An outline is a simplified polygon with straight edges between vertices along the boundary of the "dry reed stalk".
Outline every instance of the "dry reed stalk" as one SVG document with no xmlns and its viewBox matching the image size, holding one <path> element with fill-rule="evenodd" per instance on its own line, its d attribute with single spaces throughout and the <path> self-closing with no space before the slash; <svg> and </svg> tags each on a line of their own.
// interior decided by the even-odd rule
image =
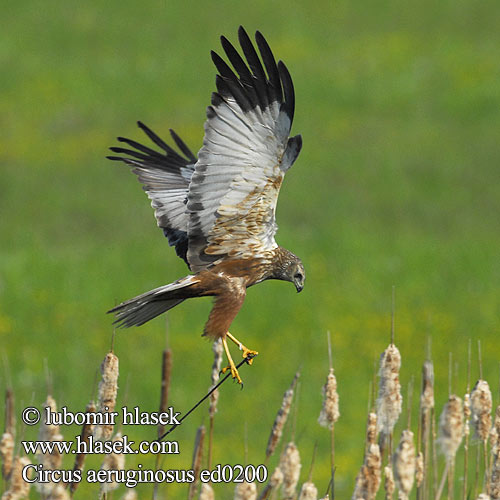
<svg viewBox="0 0 500 500">
<path fill-rule="evenodd" d="M 267 500 L 271 494 L 276 491 L 280 487 L 283 482 L 284 477 L 280 467 L 281 466 L 277 466 L 274 470 L 266 486 L 262 491 L 257 500 Z"/>
<path fill-rule="evenodd" d="M 382 460 L 378 444 L 368 444 L 367 451 L 365 455 L 364 462 L 356 478 L 356 483 L 354 492 L 352 496 L 352 500 L 360 498 L 364 500 L 374 500 L 380 485 L 381 479 L 381 472 Z"/>
<path fill-rule="evenodd" d="M 409 498 L 409 495 L 413 486 L 415 475 L 416 461 L 414 441 L 414 436 L 412 431 L 408 430 L 403 430 L 400 442 L 394 454 L 393 462 L 395 479 L 399 492 L 399 500 L 405 500 Z"/>
<path fill-rule="evenodd" d="M 417 455 L 416 460 L 416 470 L 415 475 L 416 485 L 418 489 L 423 483 L 425 475 L 424 458 L 423 452 L 420 451 Z"/>
<path fill-rule="evenodd" d="M 367 422 L 366 439 L 366 449 L 368 449 L 368 446 L 372 444 L 376 444 L 377 434 L 377 416 L 375 412 L 370 412 L 368 416 Z"/>
<path fill-rule="evenodd" d="M 14 394 L 11 388 L 7 388 L 5 396 L 5 427 L 4 432 L 12 434 L 13 438 L 15 438 L 15 430 L 16 422 L 14 404 Z"/>
<path fill-rule="evenodd" d="M 492 461 L 491 472 L 489 476 L 489 484 L 487 489 L 492 499 L 496 500 L 500 499 L 500 405 L 497 405 L 495 413 L 495 417 L 492 430 L 494 430 L 495 441 L 492 445 Z"/>
<path fill-rule="evenodd" d="M 85 422 L 82 427 L 80 438 L 82 443 L 84 442 L 88 445 L 90 438 L 93 433 L 94 428 L 94 424 L 92 424 Z M 85 453 L 78 453 L 76 456 L 73 471 L 82 471 L 84 466 L 86 455 Z M 96 411 L 96 407 L 94 401 L 91 401 L 86 407 L 86 413 L 93 413 Z M 69 484 L 69 490 L 72 496 L 77 488 L 80 482 L 73 482 Z"/>
<path fill-rule="evenodd" d="M 283 474 L 282 494 L 284 500 L 293 500 L 295 497 L 297 484 L 300 476 L 301 464 L 299 451 L 294 442 L 289 442 L 282 454 L 280 460 L 280 467 Z"/>
<path fill-rule="evenodd" d="M 112 453 L 106 455 L 101 466 L 101 470 L 114 471 L 119 471 L 125 469 L 125 454 L 121 453 Z M 113 480 L 105 483 L 101 483 L 100 491 L 101 496 L 106 494 L 118 488 L 119 485 L 120 484 Z M 113 442 L 122 441 L 123 437 L 121 433 L 117 432 L 112 440 Z"/>
<path fill-rule="evenodd" d="M 297 372 L 288 390 L 284 394 L 281 406 L 277 414 L 271 430 L 271 433 L 268 440 L 266 451 L 266 460 L 268 460 L 275 450 L 281 438 L 285 424 L 287 420 L 290 410 L 296 385 L 300 374 Z"/>
<path fill-rule="evenodd" d="M 335 450 L 334 427 L 335 422 L 339 419 L 340 415 L 339 410 L 339 397 L 337 391 L 337 383 L 333 367 L 330 367 L 326 382 L 322 390 L 324 399 L 322 409 L 319 416 L 318 421 L 320 425 L 329 429 L 330 431 L 330 452 L 332 491 L 334 487 L 335 457 Z M 331 349 L 330 344 L 330 338 L 328 335 L 328 342 L 329 354 Z"/>
<path fill-rule="evenodd" d="M 324 398 L 323 402 L 323 406 L 318 419 L 318 424 L 331 430 L 340 416 L 339 409 L 339 397 L 337 391 L 337 383 L 333 368 L 330 368 L 325 384 L 322 390 Z"/>
<path fill-rule="evenodd" d="M 306 481 L 308 482 L 303 483 L 299 495 L 298 500 L 317 500 L 318 496 L 318 491 L 315 485 L 310 481 Z"/>
<path fill-rule="evenodd" d="M 417 496 L 419 500 L 427 498 L 428 485 L 430 454 L 431 418 L 435 406 L 434 389 L 434 371 L 433 362 L 427 358 L 422 367 L 422 389 L 420 399 L 420 439 L 423 444 L 422 450 L 423 452 L 423 480 L 418 486 Z"/>
<path fill-rule="evenodd" d="M 381 442 L 384 448 L 388 437 L 391 436 L 392 432 L 402 410 L 402 403 L 401 386 L 399 380 L 399 372 L 401 365 L 401 357 L 398 349 L 394 344 L 390 344 L 381 356 L 379 374 L 380 380 L 378 397 L 376 402 L 377 410 L 377 422 L 378 430 L 381 434 Z"/>
<path fill-rule="evenodd" d="M 62 457 L 57 447 L 54 447 L 51 453 L 45 453 L 37 452 L 36 457 L 39 463 L 47 470 L 57 470 L 61 468 L 62 461 Z M 49 442 L 63 441 L 63 437 L 59 430 L 59 425 L 51 424 L 47 424 L 43 418 L 39 429 L 38 440 Z M 36 482 L 35 487 L 42 497 L 47 497 L 51 495 L 57 486 L 57 483 L 51 482 L 44 483 Z M 50 395 L 48 395 L 46 400 L 43 404 L 44 411 L 41 413 L 45 415 L 46 408 L 50 408 L 51 413 L 57 413 L 57 406 L 54 398 Z"/>
<path fill-rule="evenodd" d="M 464 478 L 462 490 L 462 499 L 466 500 L 467 496 L 468 470 L 469 456 L 469 443 L 470 429 L 471 407 L 470 393 L 469 392 L 470 388 L 468 383 L 467 393 L 464 396 L 463 406 L 464 418 Z"/>
<path fill-rule="evenodd" d="M 197 430 L 194 447 L 192 460 L 192 464 L 191 468 L 194 473 L 194 481 L 189 485 L 188 494 L 188 500 L 192 500 L 195 495 L 199 480 L 199 476 L 201 468 L 202 462 L 202 456 L 203 446 L 205 434 L 205 428 L 202 424 Z"/>
<path fill-rule="evenodd" d="M 1 500 L 18 500 L 28 498 L 31 484 L 25 481 L 22 476 L 22 472 L 25 467 L 31 464 L 30 460 L 25 456 L 20 457 L 16 457 L 13 462 L 12 470 L 9 489 L 2 495 Z"/>
<path fill-rule="evenodd" d="M 487 381 L 479 379 L 476 384 L 471 393 L 471 418 L 475 433 L 482 443 L 483 447 L 484 476 L 483 487 L 489 483 L 488 474 L 489 468 L 487 447 L 489 434 L 492 422 L 491 416 L 492 404 L 492 395 Z"/>
<path fill-rule="evenodd" d="M 208 457 L 208 469 L 211 469 L 213 449 L 213 442 L 214 420 L 217 409 L 217 405 L 219 397 L 219 390 L 217 389 L 210 394 L 209 399 L 209 434 Z M 212 349 L 214 356 L 214 361 L 212 366 L 211 381 L 211 388 L 215 386 L 219 382 L 223 356 L 223 348 L 222 339 L 218 339 L 213 342 Z"/>
<path fill-rule="evenodd" d="M 131 488 L 127 488 L 127 490 L 121 498 L 121 500 L 137 500 L 138 497 L 136 492 L 135 489 Z"/>
<path fill-rule="evenodd" d="M 234 495 L 234 500 L 257 500 L 257 488 L 255 483 L 242 482 L 237 484 L 235 488 Z"/>
<path fill-rule="evenodd" d="M 392 500 L 395 489 L 395 483 L 392 469 L 390 465 L 384 467 L 384 482 L 385 500 Z"/>
<path fill-rule="evenodd" d="M 15 444 L 13 435 L 9 432 L 4 432 L 0 441 L 0 455 L 2 462 L 2 476 L 5 481 L 8 481 L 12 470 L 14 457 L 14 448 Z"/>
<path fill-rule="evenodd" d="M 441 414 L 439 421 L 438 443 L 448 463 L 452 464 L 456 455 L 456 453 L 461 443 L 464 432 L 462 399 L 455 395 L 450 395 L 448 401 L 445 405 Z"/>
<path fill-rule="evenodd" d="M 164 349 L 162 355 L 162 365 L 161 388 L 160 401 L 159 412 L 162 413 L 167 411 L 168 403 L 168 397 L 170 384 L 172 364 L 172 353 L 171 349 Z M 165 430 L 165 426 L 162 424 L 158 424 L 158 439 L 162 436 Z"/>
<path fill-rule="evenodd" d="M 101 413 L 109 413 L 113 412 L 115 407 L 118 387 L 119 365 L 119 361 L 117 356 L 112 351 L 106 354 L 101 366 L 101 381 L 99 382 L 97 411 Z M 96 440 L 109 440 L 113 433 L 113 424 L 95 425 L 93 436 Z"/>
<path fill-rule="evenodd" d="M 471 394 L 471 410 L 472 422 L 477 436 L 483 443 L 487 441 L 491 425 L 492 395 L 488 383 L 484 380 L 478 380 Z"/>
<path fill-rule="evenodd" d="M 48 500 L 70 500 L 71 497 L 64 485 L 60 483 L 57 483 L 54 488 L 52 492 L 48 498 Z"/>
<path fill-rule="evenodd" d="M 203 483 L 202 482 L 200 491 L 199 500 L 215 500 L 215 497 L 214 492 L 212 486 L 208 483 Z"/>
</svg>

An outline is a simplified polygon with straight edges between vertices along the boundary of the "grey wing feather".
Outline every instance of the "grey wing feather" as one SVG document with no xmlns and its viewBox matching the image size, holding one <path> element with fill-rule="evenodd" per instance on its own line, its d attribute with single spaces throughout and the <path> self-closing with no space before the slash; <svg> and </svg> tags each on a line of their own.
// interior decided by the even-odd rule
<svg viewBox="0 0 500 500">
<path fill-rule="evenodd" d="M 108 156 L 112 160 L 121 161 L 133 167 L 133 171 L 138 177 L 151 202 L 158 225 L 163 231 L 171 246 L 175 246 L 177 255 L 187 262 L 188 230 L 188 215 L 186 211 L 187 198 L 189 185 L 193 174 L 196 158 L 190 150 L 174 131 L 170 131 L 172 138 L 183 155 L 180 154 L 167 144 L 152 131 L 139 121 L 139 126 L 154 143 L 164 151 L 159 152 L 130 139 L 118 138 L 119 141 L 135 149 L 116 147 L 109 148 L 114 152 L 127 156 Z"/>
</svg>

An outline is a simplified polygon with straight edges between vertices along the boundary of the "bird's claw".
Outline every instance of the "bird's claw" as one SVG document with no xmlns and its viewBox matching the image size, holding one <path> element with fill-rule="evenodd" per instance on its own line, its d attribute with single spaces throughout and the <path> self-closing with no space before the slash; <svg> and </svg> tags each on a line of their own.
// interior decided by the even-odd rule
<svg viewBox="0 0 500 500">
<path fill-rule="evenodd" d="M 237 369 L 236 366 L 230 364 L 222 369 L 220 373 L 224 374 L 229 371 L 231 372 L 231 377 L 232 375 L 233 380 L 237 381 L 237 383 L 242 385 L 243 387 L 243 383 L 241 377 L 240 377 Z"/>
</svg>

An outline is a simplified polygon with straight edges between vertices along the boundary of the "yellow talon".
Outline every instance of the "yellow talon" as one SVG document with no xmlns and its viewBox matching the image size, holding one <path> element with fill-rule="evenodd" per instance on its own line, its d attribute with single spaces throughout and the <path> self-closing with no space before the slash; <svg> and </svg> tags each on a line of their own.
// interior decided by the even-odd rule
<svg viewBox="0 0 500 500">
<path fill-rule="evenodd" d="M 242 352 L 242 357 L 247 360 L 247 362 L 250 366 L 253 362 L 253 357 L 257 356 L 258 355 L 258 351 L 253 350 L 249 349 L 244 345 L 229 332 L 227 332 L 227 336 L 230 340 L 234 342 Z"/>
</svg>

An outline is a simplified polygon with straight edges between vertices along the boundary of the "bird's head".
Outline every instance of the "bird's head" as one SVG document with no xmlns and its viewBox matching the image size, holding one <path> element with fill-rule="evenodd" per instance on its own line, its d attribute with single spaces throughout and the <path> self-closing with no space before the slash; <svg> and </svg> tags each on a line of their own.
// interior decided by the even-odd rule
<svg viewBox="0 0 500 500">
<path fill-rule="evenodd" d="M 305 272 L 304 267 L 300 259 L 297 258 L 297 261 L 292 265 L 290 269 L 292 278 L 291 280 L 294 284 L 297 290 L 297 292 L 301 292 L 304 287 L 305 279 Z"/>
<path fill-rule="evenodd" d="M 291 282 L 295 285 L 298 293 L 304 288 L 305 276 L 305 271 L 301 259 L 292 253 L 280 247 L 277 253 L 277 258 L 275 262 L 275 269 L 272 278 L 278 279 Z"/>
</svg>

